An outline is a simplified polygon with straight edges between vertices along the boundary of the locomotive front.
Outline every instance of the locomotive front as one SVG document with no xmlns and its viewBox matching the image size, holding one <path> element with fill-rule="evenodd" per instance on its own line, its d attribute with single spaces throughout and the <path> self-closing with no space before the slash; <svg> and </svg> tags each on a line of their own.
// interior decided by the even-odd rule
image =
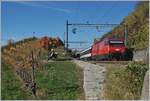
<svg viewBox="0 0 150 101">
<path fill-rule="evenodd" d="M 122 60 L 124 57 L 125 49 L 124 40 L 118 39 L 119 40 L 112 39 L 114 40 L 109 40 L 109 57 L 112 59 Z"/>
</svg>

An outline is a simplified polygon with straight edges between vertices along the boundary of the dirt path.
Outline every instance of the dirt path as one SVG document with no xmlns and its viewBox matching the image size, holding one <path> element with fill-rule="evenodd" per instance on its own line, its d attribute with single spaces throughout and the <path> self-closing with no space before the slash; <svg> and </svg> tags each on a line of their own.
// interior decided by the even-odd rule
<svg viewBox="0 0 150 101">
<path fill-rule="evenodd" d="M 74 60 L 74 64 L 75 63 L 80 66 L 80 67 L 84 69 L 84 84 L 83 86 L 85 94 L 85 99 L 88 100 L 101 100 L 103 99 L 103 95 L 102 90 L 103 92 L 103 87 L 105 76 L 105 71 L 106 71 L 104 67 L 97 65 L 92 64 L 90 63 L 77 60 Z"/>
</svg>

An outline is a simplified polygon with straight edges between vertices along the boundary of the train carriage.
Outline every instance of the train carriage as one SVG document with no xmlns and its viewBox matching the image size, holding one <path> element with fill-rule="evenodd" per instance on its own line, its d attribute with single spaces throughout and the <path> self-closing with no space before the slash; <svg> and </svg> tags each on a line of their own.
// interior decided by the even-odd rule
<svg viewBox="0 0 150 101">
<path fill-rule="evenodd" d="M 81 51 L 80 55 L 80 59 L 85 60 L 91 60 L 91 49 L 92 51 L 91 47 L 90 47 L 86 49 L 82 51 Z"/>
</svg>

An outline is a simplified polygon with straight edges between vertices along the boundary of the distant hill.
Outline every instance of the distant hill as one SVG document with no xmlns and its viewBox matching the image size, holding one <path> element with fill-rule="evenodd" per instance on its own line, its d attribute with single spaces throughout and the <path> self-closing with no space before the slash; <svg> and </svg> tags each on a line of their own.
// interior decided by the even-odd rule
<svg viewBox="0 0 150 101">
<path fill-rule="evenodd" d="M 45 36 L 46 37 L 39 38 L 33 37 L 24 39 L 17 42 L 12 41 L 14 40 L 9 40 L 7 45 L 2 47 L 2 59 L 6 60 L 9 63 L 15 66 L 17 62 L 15 61 L 20 61 L 26 59 L 29 53 L 30 54 L 31 54 L 31 50 L 34 50 L 34 54 L 38 55 L 41 51 L 42 53 L 46 52 L 49 49 L 59 47 L 63 47 L 63 43 L 59 37 L 54 38 Z"/>
<path fill-rule="evenodd" d="M 137 49 L 141 49 L 146 48 L 148 47 L 149 33 L 149 2 L 147 1 L 140 1 L 136 6 L 134 11 L 128 15 L 128 16 L 124 18 L 122 22 L 121 21 L 120 25 L 115 28 L 111 31 L 102 36 L 101 40 L 102 39 L 104 39 L 106 37 L 123 37 L 124 33 L 124 26 L 122 26 L 122 24 L 126 24 L 127 26 L 128 31 L 127 40 L 127 47 Z"/>
<path fill-rule="evenodd" d="M 10 45 L 12 48 L 12 46 L 16 48 L 16 46 L 20 45 L 21 46 L 27 44 L 29 46 L 31 46 L 32 43 L 33 45 L 32 49 L 33 48 L 44 48 L 45 49 L 52 48 L 54 45 L 55 47 L 64 46 L 64 44 L 60 38 L 58 37 L 51 37 L 45 36 L 41 38 L 33 37 L 28 38 L 15 42 L 13 41 L 15 40 L 10 39 L 9 41 L 8 39 L 8 44 L 4 46 L 2 46 L 2 50 L 5 48 L 10 48 Z"/>
</svg>

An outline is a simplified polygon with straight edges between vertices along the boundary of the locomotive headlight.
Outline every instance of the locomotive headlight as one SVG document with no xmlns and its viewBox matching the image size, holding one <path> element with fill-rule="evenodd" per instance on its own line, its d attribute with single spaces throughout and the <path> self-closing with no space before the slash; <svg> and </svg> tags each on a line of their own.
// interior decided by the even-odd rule
<svg viewBox="0 0 150 101">
<path fill-rule="evenodd" d="M 117 48 L 117 49 L 114 50 L 119 51 L 121 50 Z"/>
</svg>

